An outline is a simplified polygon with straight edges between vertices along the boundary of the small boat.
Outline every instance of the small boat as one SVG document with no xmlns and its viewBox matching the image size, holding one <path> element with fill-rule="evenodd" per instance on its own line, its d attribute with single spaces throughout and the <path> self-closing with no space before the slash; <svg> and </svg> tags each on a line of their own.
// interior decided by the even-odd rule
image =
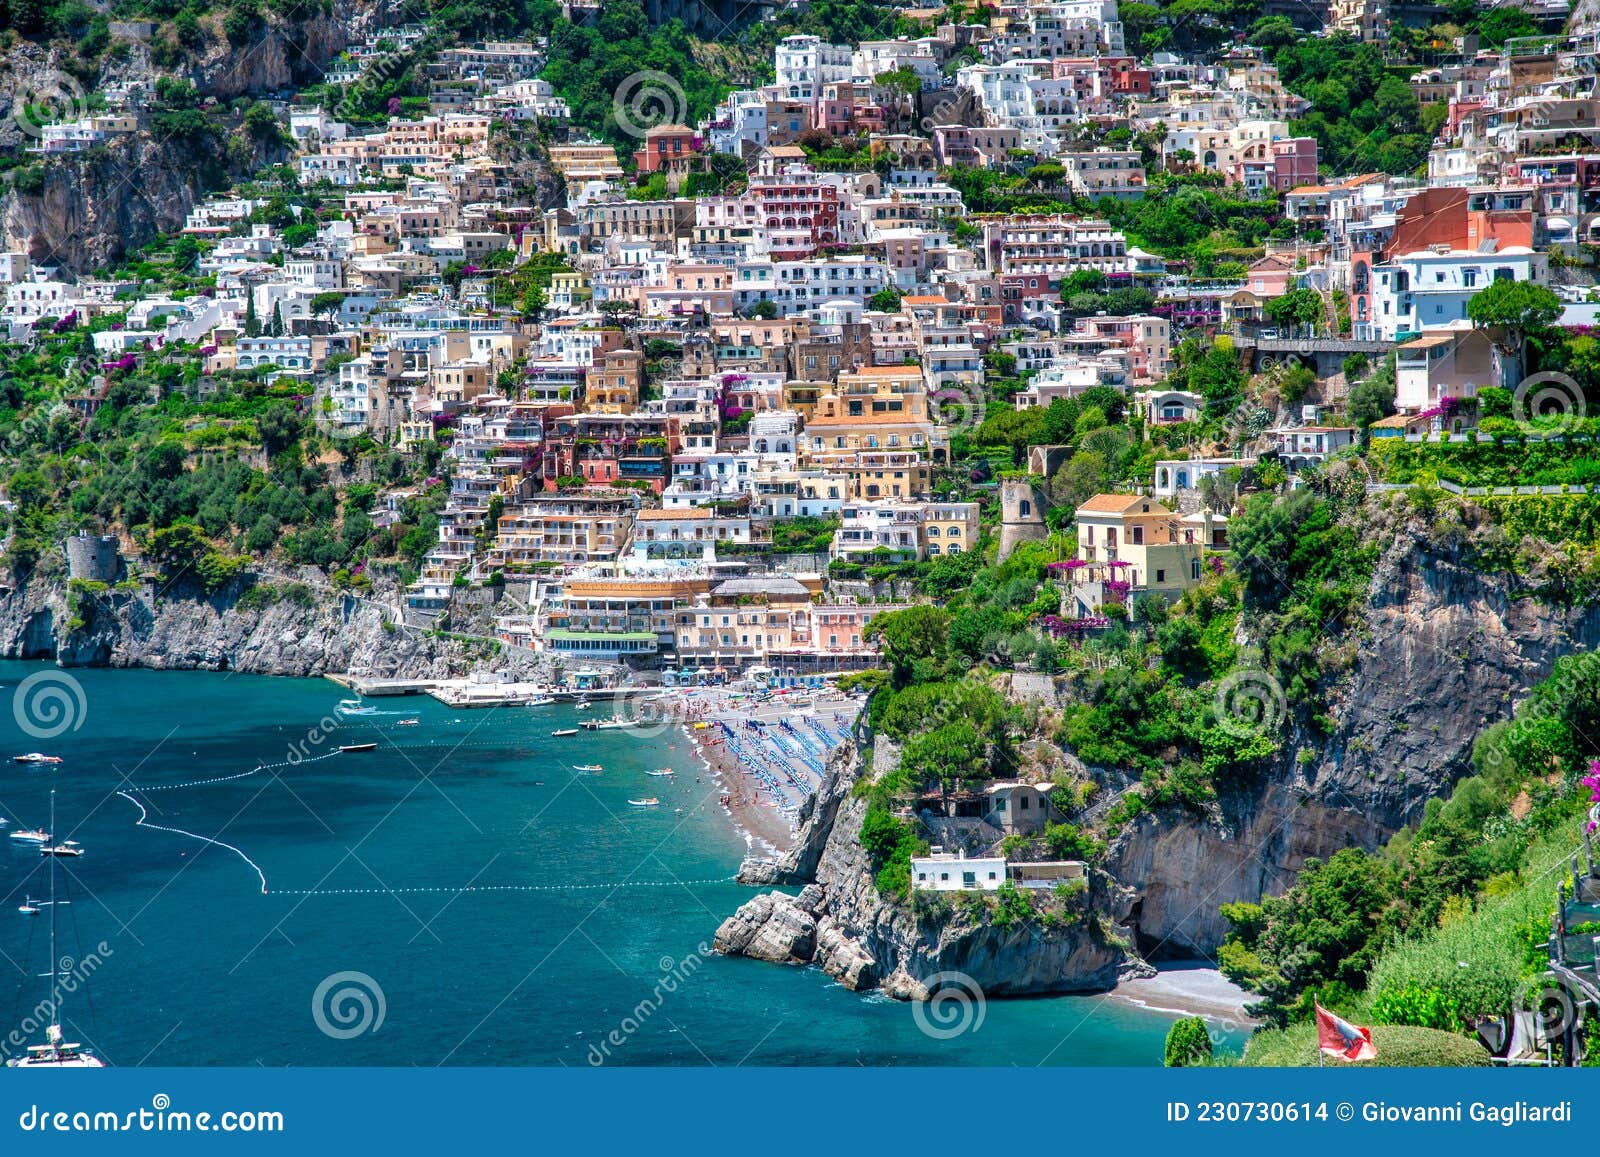
<svg viewBox="0 0 1600 1157">
<path fill-rule="evenodd" d="M 555 698 L 548 696 L 539 696 L 527 701 L 526 705 L 530 707 L 535 707 L 549 705 L 556 703 Z"/>
<path fill-rule="evenodd" d="M 633 806 L 640 807 L 651 807 L 658 806 L 660 801 L 655 797 L 650 797 L 637 800 L 629 798 L 628 803 Z"/>
<path fill-rule="evenodd" d="M 572 765 L 575 771 L 587 773 L 598 773 L 603 771 L 603 766 L 599 764 L 587 764 L 583 765 Z"/>
<path fill-rule="evenodd" d="M 339 714 L 347 716 L 369 716 L 377 714 L 377 708 L 366 705 L 359 699 L 346 699 L 339 701 L 336 709 Z"/>
<path fill-rule="evenodd" d="M 420 725 L 420 720 L 416 718 L 411 718 L 400 720 L 395 724 L 400 727 L 415 726 Z"/>
<path fill-rule="evenodd" d="M 13 761 L 20 764 L 59 764 L 63 762 L 62 758 L 58 756 L 48 755 L 37 752 L 32 752 L 15 756 Z"/>
<path fill-rule="evenodd" d="M 614 717 L 608 720 L 585 720 L 580 725 L 583 729 L 591 731 L 636 728 L 644 725 L 642 720 Z"/>
<path fill-rule="evenodd" d="M 83 848 L 74 841 L 67 840 L 58 845 L 43 845 L 40 849 L 41 856 L 70 857 L 78 857 L 84 854 Z"/>
<path fill-rule="evenodd" d="M 10 838 L 15 841 L 43 844 L 49 841 L 51 837 L 49 833 L 42 830 L 34 829 L 30 830 L 26 829 L 10 833 Z"/>
<path fill-rule="evenodd" d="M 364 753 L 376 750 L 377 745 L 376 742 L 342 745 L 340 747 L 340 751 L 346 753 Z"/>
<path fill-rule="evenodd" d="M 675 775 L 675 770 L 668 768 L 663 768 L 655 770 L 649 771 L 645 774 L 656 777 L 665 777 Z"/>
<path fill-rule="evenodd" d="M 589 710 L 592 706 L 592 702 L 585 700 L 580 700 L 575 705 L 576 710 L 581 711 Z"/>
<path fill-rule="evenodd" d="M 63 971 L 71 975 L 72 964 L 69 959 L 57 956 L 56 915 L 57 899 L 55 857 L 62 855 L 82 855 L 81 851 L 73 841 L 64 841 L 59 849 L 44 848 L 44 854 L 50 855 L 50 894 L 49 949 L 50 971 L 43 975 L 51 980 L 46 1003 L 50 1008 L 50 1022 L 45 1028 L 45 1044 L 28 1046 L 23 1056 L 5 1060 L 5 1066 L 12 1068 L 32 1067 L 49 1068 L 104 1068 L 104 1062 L 80 1044 L 66 1041 L 61 1028 L 60 990 L 73 991 L 63 984 Z M 51 791 L 50 822 L 55 826 L 55 794 Z M 37 908 L 31 900 L 23 908 Z M 62 899 L 61 904 L 71 903 Z"/>
<path fill-rule="evenodd" d="M 19 913 L 26 915 L 34 915 L 38 913 L 40 909 L 31 898 L 26 898 L 24 904 L 18 907 Z"/>
<path fill-rule="evenodd" d="M 566 729 L 558 729 L 551 732 L 552 737 L 566 737 L 573 736 L 578 734 L 578 729 L 574 728 L 568 728 Z"/>
</svg>

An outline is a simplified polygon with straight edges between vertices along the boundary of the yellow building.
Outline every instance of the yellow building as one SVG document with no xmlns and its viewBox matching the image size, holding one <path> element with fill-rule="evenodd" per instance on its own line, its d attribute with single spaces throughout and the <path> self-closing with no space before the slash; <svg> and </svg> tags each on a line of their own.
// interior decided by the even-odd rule
<svg viewBox="0 0 1600 1157">
<path fill-rule="evenodd" d="M 830 457 L 842 451 L 916 451 L 940 460 L 948 444 L 948 429 L 931 419 L 920 369 L 916 366 L 866 367 L 840 375 L 835 389 L 818 397 L 812 414 L 807 419 L 801 459 L 809 464 L 827 465 Z"/>
<path fill-rule="evenodd" d="M 974 502 L 956 503 L 932 503 L 923 508 L 923 528 L 927 556 L 932 557 L 942 555 L 956 555 L 975 548 L 980 530 L 980 506 Z"/>
<path fill-rule="evenodd" d="M 1200 581 L 1204 545 L 1185 534 L 1177 514 L 1153 499 L 1130 494 L 1103 494 L 1094 496 L 1077 508 L 1078 556 L 1086 565 L 1073 574 L 1079 584 L 1127 583 L 1131 591 L 1146 591 L 1174 598 Z"/>
</svg>

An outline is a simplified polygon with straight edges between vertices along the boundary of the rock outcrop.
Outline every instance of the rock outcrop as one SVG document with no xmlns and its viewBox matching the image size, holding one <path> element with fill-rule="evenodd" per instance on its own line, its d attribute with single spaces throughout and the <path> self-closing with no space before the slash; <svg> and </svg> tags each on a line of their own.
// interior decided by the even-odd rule
<svg viewBox="0 0 1600 1157">
<path fill-rule="evenodd" d="M 55 658 L 61 665 L 190 669 L 307 677 L 358 670 L 372 677 L 444 678 L 465 676 L 492 656 L 472 643 L 411 631 L 395 624 L 395 613 L 371 601 L 348 596 L 320 596 L 309 605 L 287 598 L 263 603 L 241 602 L 237 590 L 206 597 L 188 594 L 155 594 L 148 590 L 70 596 L 64 585 L 47 577 L 35 577 L 0 597 L 0 658 Z M 529 660 L 503 654 L 493 657 L 495 668 L 518 672 Z"/>
<path fill-rule="evenodd" d="M 1133 916 L 1143 950 L 1150 955 L 1191 956 L 1213 952 L 1228 929 L 1217 905 L 1285 891 L 1310 857 L 1324 858 L 1346 847 L 1376 848 L 1398 829 L 1419 819 L 1424 805 L 1470 772 L 1473 741 L 1485 726 L 1509 716 L 1516 701 L 1550 672 L 1560 655 L 1600 645 L 1600 608 L 1567 610 L 1518 595 L 1513 579 L 1477 564 L 1471 535 L 1438 532 L 1424 524 L 1396 520 L 1381 532 L 1389 545 L 1375 567 L 1352 668 L 1333 695 L 1335 727 L 1332 737 L 1291 735 L 1278 766 L 1259 783 L 1225 794 L 1206 821 L 1177 810 L 1143 814 L 1129 824 L 1110 850 L 1106 868 L 1139 895 Z M 1297 758 L 1301 749 L 1316 753 L 1306 765 Z"/>
<path fill-rule="evenodd" d="M 725 926 L 730 954 L 761 939 L 752 927 L 773 922 L 769 941 L 803 926 L 808 933 L 784 944 L 793 958 L 809 957 L 852 988 L 880 986 L 890 995 L 926 997 L 927 980 L 943 970 L 967 973 L 990 995 L 1103 988 L 1147 958 L 1211 955 L 1229 928 L 1218 906 L 1286 891 L 1310 858 L 1324 858 L 1346 847 L 1377 848 L 1471 770 L 1472 746 L 1483 728 L 1510 715 L 1518 699 L 1549 674 L 1562 654 L 1600 646 L 1600 608 L 1564 609 L 1526 597 L 1517 578 L 1483 564 L 1478 550 L 1490 529 L 1469 513 L 1457 521 L 1410 519 L 1403 504 L 1371 506 L 1372 534 L 1387 545 L 1377 562 L 1361 619 L 1343 632 L 1351 662 L 1331 695 L 1332 734 L 1288 734 L 1277 762 L 1255 780 L 1225 789 L 1203 818 L 1176 806 L 1140 814 L 1123 827 L 1091 883 L 1087 909 L 1094 919 L 1074 928 L 997 927 L 960 905 L 933 916 L 878 897 L 859 834 L 866 803 L 850 792 L 859 765 L 853 749 L 837 752 L 820 792 L 808 803 L 798 840 L 784 860 L 745 865 L 740 880 L 760 886 L 811 885 L 797 897 L 761 896 Z M 898 757 L 879 743 L 872 765 L 890 768 Z"/>
<path fill-rule="evenodd" d="M 739 878 L 746 883 L 805 886 L 796 897 L 773 891 L 749 901 L 719 927 L 714 944 L 720 952 L 771 961 L 816 964 L 851 990 L 878 988 L 895 998 L 925 1000 L 954 973 L 991 996 L 1107 990 L 1123 975 L 1148 968 L 1131 949 L 1131 932 L 1118 926 L 1131 909 L 1131 894 L 1097 873 L 1080 912 L 1072 922 L 1021 921 L 1005 926 L 995 924 L 987 907 L 948 898 L 922 899 L 916 907 L 883 897 L 876 889 L 871 864 L 859 838 L 867 803 L 851 791 L 863 767 L 853 744 L 846 744 L 834 753 L 793 848 L 781 861 L 746 864 Z"/>
</svg>

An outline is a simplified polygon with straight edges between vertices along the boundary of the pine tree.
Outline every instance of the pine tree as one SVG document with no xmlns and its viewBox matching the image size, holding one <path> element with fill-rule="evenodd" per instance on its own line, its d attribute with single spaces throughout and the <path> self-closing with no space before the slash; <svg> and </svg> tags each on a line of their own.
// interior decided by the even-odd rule
<svg viewBox="0 0 1600 1157">
<path fill-rule="evenodd" d="M 253 290 L 247 290 L 247 303 L 244 322 L 244 332 L 246 337 L 254 338 L 260 335 L 260 324 L 256 313 Z"/>
<path fill-rule="evenodd" d="M 280 337 L 284 335 L 284 324 L 281 309 L 281 302 L 274 304 L 274 308 L 270 331 L 270 336 L 275 337 Z"/>
</svg>

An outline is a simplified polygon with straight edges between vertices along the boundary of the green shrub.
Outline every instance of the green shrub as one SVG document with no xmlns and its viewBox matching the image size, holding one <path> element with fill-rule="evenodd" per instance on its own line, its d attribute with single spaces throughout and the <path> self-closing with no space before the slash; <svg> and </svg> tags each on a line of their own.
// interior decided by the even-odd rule
<svg viewBox="0 0 1600 1157">
<path fill-rule="evenodd" d="M 1488 1053 L 1473 1040 L 1437 1030 L 1410 1026 L 1382 1025 L 1373 1026 L 1372 1033 L 1378 1059 L 1373 1061 L 1351 1062 L 1324 1057 L 1317 1046 L 1317 1033 L 1314 1024 L 1299 1024 L 1283 1030 L 1259 1030 L 1247 1043 L 1243 1060 L 1246 1065 L 1260 1067 L 1307 1067 L 1352 1065 L 1366 1067 L 1477 1067 L 1490 1065 Z"/>
<path fill-rule="evenodd" d="M 1178 1020 L 1173 1025 L 1166 1036 L 1164 1062 L 1165 1067 L 1188 1067 L 1209 1062 L 1213 1054 L 1213 1047 L 1208 1027 L 1202 1018 L 1193 1017 Z"/>
</svg>

